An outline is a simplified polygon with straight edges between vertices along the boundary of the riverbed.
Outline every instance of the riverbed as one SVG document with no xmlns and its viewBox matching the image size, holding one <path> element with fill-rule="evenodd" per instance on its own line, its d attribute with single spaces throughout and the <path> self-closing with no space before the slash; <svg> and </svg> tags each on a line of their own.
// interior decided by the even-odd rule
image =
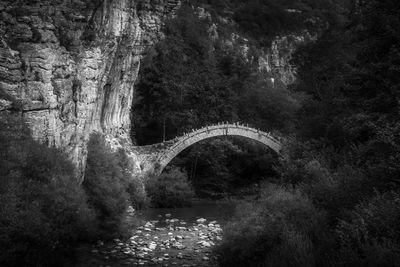
<svg viewBox="0 0 400 267">
<path fill-rule="evenodd" d="M 126 222 L 137 225 L 129 229 L 130 237 L 126 240 L 115 239 L 111 242 L 105 243 L 100 241 L 91 247 L 86 249 L 85 257 L 80 260 L 79 266 L 173 266 L 217 266 L 215 256 L 211 251 L 222 239 L 222 230 L 227 221 L 232 215 L 234 211 L 234 203 L 206 200 L 196 200 L 190 208 L 147 209 L 142 211 L 129 210 Z"/>
</svg>

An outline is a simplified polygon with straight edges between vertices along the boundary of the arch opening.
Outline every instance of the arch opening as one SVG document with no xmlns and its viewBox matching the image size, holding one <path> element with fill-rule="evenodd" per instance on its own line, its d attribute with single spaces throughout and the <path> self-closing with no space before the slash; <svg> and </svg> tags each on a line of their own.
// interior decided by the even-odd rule
<svg viewBox="0 0 400 267">
<path fill-rule="evenodd" d="M 281 149 L 281 144 L 279 140 L 275 138 L 270 134 L 250 127 L 238 124 L 219 124 L 217 125 L 205 127 L 187 134 L 181 137 L 177 138 L 175 142 L 162 153 L 158 156 L 157 161 L 158 168 L 156 171 L 159 175 L 169 163 L 185 149 L 201 141 L 215 137 L 228 136 L 237 136 L 253 140 L 268 147 L 279 154 Z"/>
<path fill-rule="evenodd" d="M 165 168 L 162 177 L 167 177 L 177 170 L 184 172 L 194 191 L 196 196 L 203 198 L 220 198 L 229 195 L 234 196 L 243 194 L 241 192 L 252 188 L 264 180 L 274 179 L 277 176 L 275 167 L 279 162 L 279 154 L 269 147 L 249 138 L 238 136 L 231 136 L 223 137 L 218 137 L 204 139 L 187 147 L 172 159 Z"/>
</svg>

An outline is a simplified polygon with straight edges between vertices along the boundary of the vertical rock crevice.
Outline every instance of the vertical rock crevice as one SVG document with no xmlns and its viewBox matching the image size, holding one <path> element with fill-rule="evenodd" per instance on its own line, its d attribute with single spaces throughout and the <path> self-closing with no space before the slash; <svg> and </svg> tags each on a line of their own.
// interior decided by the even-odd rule
<svg viewBox="0 0 400 267">
<path fill-rule="evenodd" d="M 22 109 L 24 118 L 30 127 L 34 137 L 40 141 L 65 150 L 77 167 L 78 175 L 83 176 L 87 152 L 86 145 L 91 132 L 96 131 L 106 134 L 114 147 L 121 147 L 120 140 L 129 143 L 130 113 L 134 92 L 134 84 L 137 78 L 140 62 L 146 47 L 154 43 L 162 37 L 161 28 L 163 19 L 173 13 L 180 5 L 179 0 L 134 1 L 130 0 L 92 0 L 84 1 L 74 0 L 40 1 L 24 0 L 16 2 L 1 0 L 0 8 L 0 112 L 12 112 Z M 135 160 L 132 152 L 131 159 Z"/>
</svg>

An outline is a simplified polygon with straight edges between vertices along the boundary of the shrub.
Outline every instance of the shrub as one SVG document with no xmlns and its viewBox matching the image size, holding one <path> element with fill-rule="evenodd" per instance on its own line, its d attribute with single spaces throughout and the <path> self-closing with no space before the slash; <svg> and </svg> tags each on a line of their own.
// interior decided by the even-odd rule
<svg viewBox="0 0 400 267">
<path fill-rule="evenodd" d="M 0 266 L 48 266 L 61 265 L 65 256 L 69 255 L 79 241 L 87 240 L 92 237 L 91 226 L 94 220 L 94 212 L 87 206 L 86 196 L 74 175 L 74 167 L 63 153 L 57 150 L 38 143 L 31 138 L 29 131 L 21 119 L 9 116 L 1 116 L 0 123 L 0 172 L 1 176 L 0 185 L 0 250 Z"/>
<path fill-rule="evenodd" d="M 397 266 L 400 259 L 400 194 L 396 192 L 390 192 L 383 194 L 379 194 L 370 200 L 358 205 L 350 214 L 349 219 L 340 221 L 336 231 L 340 247 L 338 259 L 339 266 Z"/>
<path fill-rule="evenodd" d="M 115 234 L 124 234 L 123 223 L 129 202 L 127 191 L 129 181 L 123 170 L 117 160 L 117 155 L 111 152 L 109 147 L 107 147 L 106 141 L 101 134 L 92 134 L 88 146 L 88 155 L 83 186 L 88 196 L 88 202 L 95 210 L 98 221 L 98 233 L 99 237 L 107 239 L 115 237 Z"/>
<path fill-rule="evenodd" d="M 216 251 L 219 256 L 219 261 L 222 266 L 246 266 L 250 263 L 254 266 L 313 266 L 315 261 L 314 254 L 313 240 L 320 236 L 321 230 L 321 226 L 324 220 L 324 215 L 314 207 L 311 201 L 297 190 L 290 190 L 280 187 L 272 185 L 268 185 L 262 192 L 260 199 L 255 202 L 245 202 L 238 206 L 236 215 L 232 221 L 225 227 L 223 235 L 223 242 L 217 247 Z"/>
<path fill-rule="evenodd" d="M 150 177 L 146 185 L 146 189 L 151 200 L 151 203 L 156 207 L 180 207 L 190 205 L 190 201 L 193 196 L 193 191 L 190 184 L 188 180 L 187 174 L 176 168 L 175 168 L 158 176 L 154 176 Z"/>
<path fill-rule="evenodd" d="M 132 161 L 128 157 L 126 153 L 121 148 L 117 152 L 118 159 L 118 163 L 122 170 L 123 176 L 125 177 L 124 180 L 128 181 L 127 190 L 126 188 L 129 199 L 130 203 L 135 209 L 142 209 L 148 206 L 149 199 L 146 194 L 144 187 L 144 183 L 132 174 L 131 171 L 133 168 Z"/>
<path fill-rule="evenodd" d="M 149 200 L 146 193 L 145 188 L 144 188 L 142 183 L 136 179 L 131 179 L 133 180 L 130 180 L 128 185 L 127 192 L 128 193 L 130 202 L 133 208 L 138 209 L 143 209 L 149 206 Z"/>
<path fill-rule="evenodd" d="M 366 176 L 365 171 L 359 167 L 350 165 L 344 160 L 339 160 L 340 164 L 332 164 L 333 158 L 329 150 L 318 149 L 309 144 L 304 144 L 297 142 L 293 142 L 286 148 L 291 151 L 285 151 L 283 159 L 277 169 L 280 174 L 280 181 L 284 184 L 295 186 L 311 199 L 316 207 L 321 208 L 328 212 L 331 225 L 335 225 L 338 219 L 345 209 L 352 209 L 365 198 L 373 194 L 373 187 L 370 180 Z M 341 157 L 338 153 L 335 157 L 339 158 Z"/>
</svg>

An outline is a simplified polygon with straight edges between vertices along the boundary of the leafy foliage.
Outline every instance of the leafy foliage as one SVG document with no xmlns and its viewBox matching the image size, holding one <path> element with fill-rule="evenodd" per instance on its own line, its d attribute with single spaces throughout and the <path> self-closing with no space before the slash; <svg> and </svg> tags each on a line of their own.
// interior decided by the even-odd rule
<svg viewBox="0 0 400 267">
<path fill-rule="evenodd" d="M 320 233 L 324 215 L 315 208 L 310 200 L 298 190 L 290 190 L 280 187 L 272 185 L 266 185 L 258 201 L 251 203 L 245 203 L 238 207 L 236 216 L 224 229 L 222 244 L 218 247 L 217 251 L 222 266 L 246 266 L 251 262 L 252 266 L 311 266 L 315 263 L 313 241 Z"/>
<path fill-rule="evenodd" d="M 99 135 L 94 135 L 91 139 L 89 145 L 89 152 L 83 185 L 78 181 L 73 164 L 68 160 L 66 155 L 57 149 L 48 147 L 32 139 L 29 129 L 22 119 L 13 115 L 1 114 L 0 119 L 0 244 L 2 248 L 0 254 L 0 266 L 60 266 L 73 264 L 74 249 L 82 242 L 91 242 L 96 238 L 110 238 L 124 233 L 123 222 L 128 200 L 132 200 L 137 207 L 141 205 L 143 194 L 140 187 L 127 171 L 127 162 L 123 160 L 117 161 L 117 156 L 106 147 L 104 138 Z M 129 199 L 127 191 L 131 194 Z"/>
<path fill-rule="evenodd" d="M 322 234 L 320 239 L 315 233 L 300 247 L 310 249 L 304 254 L 310 257 L 308 262 L 295 261 L 287 262 L 278 261 L 278 266 L 395 266 L 399 260 L 400 253 L 399 226 L 399 195 L 400 159 L 398 121 L 400 103 L 399 99 L 399 28 L 400 2 L 392 0 L 378 1 L 361 1 L 349 14 L 349 25 L 334 25 L 314 44 L 306 46 L 298 52 L 296 62 L 298 69 L 298 82 L 291 88 L 307 95 L 296 118 L 297 141 L 288 142 L 282 163 L 278 169 L 282 184 L 301 193 L 316 210 L 312 211 L 310 217 L 321 214 L 323 219 L 312 227 Z M 256 259 L 256 265 L 275 266 L 273 253 L 275 249 L 282 259 L 298 259 L 295 247 L 288 250 L 281 246 L 283 240 L 277 239 L 270 243 L 252 241 L 274 238 L 270 229 L 276 221 L 268 222 L 275 216 L 269 205 L 262 202 L 251 205 L 251 211 L 239 217 L 237 225 L 227 230 L 227 238 L 222 245 L 221 263 L 231 266 L 244 266 Z M 303 225 L 297 221 L 306 213 L 302 209 L 293 216 L 286 216 L 283 222 L 296 225 Z M 268 224 L 262 224 L 255 220 L 264 212 L 272 215 L 266 218 Z M 262 190 L 269 195 L 279 194 L 280 189 Z M 282 214 L 286 214 L 286 209 L 292 206 L 290 202 L 280 207 Z M 240 255 L 238 263 L 233 261 L 236 255 Z M 237 247 L 240 242 L 246 244 L 241 248 Z M 265 254 L 259 251 L 260 246 Z"/>
<path fill-rule="evenodd" d="M 331 145 L 341 152 L 351 156 L 351 162 L 367 170 L 369 176 L 379 180 L 386 179 L 384 183 L 377 181 L 381 186 L 390 184 L 399 177 L 399 162 L 399 145 L 398 124 L 399 102 L 398 87 L 400 83 L 397 76 L 393 70 L 398 68 L 398 62 L 399 54 L 394 52 L 399 49 L 399 45 L 397 32 L 399 21 L 392 16 L 400 12 L 399 6 L 391 1 L 378 2 L 372 1 L 361 8 L 361 15 L 354 18 L 356 25 L 350 30 L 343 33 L 343 29 L 335 29 L 328 33 L 318 42 L 314 45 L 306 48 L 300 53 L 297 62 L 299 66 L 299 83 L 296 90 L 306 91 L 310 96 L 304 103 L 299 117 L 298 131 L 303 139 L 313 138 L 319 140 L 320 145 Z M 384 22 L 380 21 L 383 17 L 387 18 Z"/>
<path fill-rule="evenodd" d="M 400 258 L 400 244 L 399 246 L 400 236 L 399 222 L 400 216 L 400 197 L 398 193 L 394 192 L 388 192 L 384 194 L 379 194 L 370 200 L 359 205 L 350 213 L 349 219 L 341 221 L 338 226 L 336 231 L 341 247 L 338 258 L 339 265 L 348 266 L 395 266 Z"/>
<path fill-rule="evenodd" d="M 241 49 L 237 44 L 230 48 L 226 47 L 223 39 L 215 40 L 209 34 L 210 22 L 206 19 L 202 19 L 190 5 L 184 5 L 175 18 L 167 22 L 165 29 L 166 37 L 149 52 L 142 65 L 139 81 L 136 87 L 137 99 L 132 111 L 133 125 L 132 131 L 137 143 L 141 145 L 158 143 L 162 141 L 164 129 L 167 140 L 208 124 L 224 121 L 243 121 L 253 126 L 267 131 L 273 129 L 288 133 L 293 126 L 293 114 L 298 108 L 297 97 L 282 86 L 274 85 L 259 73 L 256 64 L 245 58 Z M 203 187 L 203 191 L 220 193 L 232 186 L 246 185 L 246 181 L 254 182 L 274 172 L 260 168 L 261 157 L 265 157 L 272 162 L 271 157 L 266 150 L 255 148 L 251 143 L 235 140 L 231 141 L 206 141 L 194 147 L 174 163 L 185 168 L 195 186 Z M 230 29 L 221 26 L 222 35 L 228 35 Z M 208 157 L 207 147 L 216 152 L 212 157 Z M 241 167 L 250 172 L 252 177 L 245 177 Z M 256 159 L 253 165 L 246 157 Z M 254 174 L 260 170 L 259 176 Z M 222 153 L 220 157 L 214 155 Z"/>
<path fill-rule="evenodd" d="M 331 25 L 341 24 L 346 20 L 344 15 L 351 7 L 351 0 L 272 0 L 268 1 L 252 0 L 197 0 L 197 2 L 207 8 L 212 13 L 217 13 L 218 16 L 231 17 L 238 26 L 238 31 L 256 41 L 263 46 L 269 46 L 271 41 L 275 36 L 300 31 L 306 29 L 310 31 L 319 31 L 323 22 L 327 22 Z"/>
<path fill-rule="evenodd" d="M 146 184 L 146 189 L 151 200 L 151 202 L 155 207 L 166 208 L 177 207 L 181 207 L 190 205 L 191 200 L 193 196 L 193 192 L 190 184 L 188 181 L 187 174 L 176 168 L 174 168 L 158 176 L 154 176 L 150 177 Z"/>
<path fill-rule="evenodd" d="M 92 134 L 88 146 L 88 155 L 83 186 L 88 196 L 88 203 L 94 208 L 99 223 L 98 228 L 98 234 L 104 238 L 111 238 L 118 234 L 124 234 L 123 223 L 129 202 L 129 198 L 127 191 L 129 182 L 128 177 L 124 175 L 123 169 L 118 165 L 117 158 L 110 150 L 107 146 L 104 138 L 99 134 Z"/>
<path fill-rule="evenodd" d="M 95 221 L 94 212 L 87 204 L 87 199 L 84 191 L 75 178 L 74 167 L 63 153 L 57 150 L 38 143 L 31 138 L 29 130 L 21 119 L 13 116 L 1 115 L 0 124 L 0 172 L 1 176 L 0 185 L 0 245 L 2 249 L 0 255 L 0 265 L 5 266 L 43 266 L 64 264 L 65 256 L 69 256 L 78 242 L 91 239 L 94 230 L 92 226 Z"/>
<path fill-rule="evenodd" d="M 239 138 L 232 137 L 230 138 L 214 138 L 208 141 L 193 145 L 172 161 L 172 165 L 184 167 L 188 171 L 189 179 L 193 185 L 197 195 L 208 197 L 222 197 L 228 194 L 237 194 L 238 190 L 242 188 L 258 182 L 264 178 L 277 176 L 273 166 L 277 161 L 277 155 L 266 147 L 260 146 L 257 142 L 253 142 Z"/>
<path fill-rule="evenodd" d="M 166 125 L 166 138 L 170 139 L 186 131 L 212 123 L 223 121 L 233 121 L 242 120 L 262 129 L 275 129 L 286 130 L 290 129 L 293 111 L 297 108 L 296 101 L 286 89 L 277 90 L 260 75 L 255 75 L 255 67 L 248 61 L 234 48 L 226 50 L 221 43 L 213 40 L 208 33 L 209 26 L 208 21 L 198 17 L 191 7 L 183 6 L 176 18 L 168 22 L 165 30 L 166 38 L 158 44 L 149 53 L 140 72 L 140 80 L 137 86 L 137 100 L 132 111 L 134 136 L 139 144 L 150 144 L 162 141 L 163 126 Z"/>
</svg>

